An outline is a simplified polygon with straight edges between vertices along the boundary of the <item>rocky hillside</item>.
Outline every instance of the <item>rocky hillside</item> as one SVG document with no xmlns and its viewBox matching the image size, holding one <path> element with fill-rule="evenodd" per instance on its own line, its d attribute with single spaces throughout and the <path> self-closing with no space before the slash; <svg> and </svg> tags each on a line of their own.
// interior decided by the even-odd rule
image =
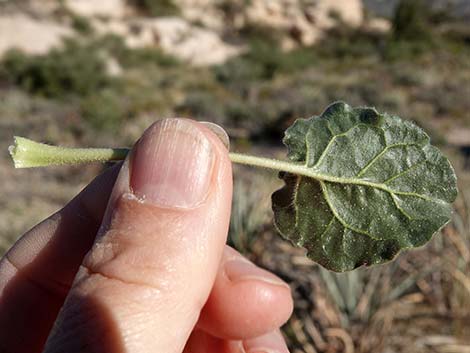
<svg viewBox="0 0 470 353">
<path fill-rule="evenodd" d="M 88 32 L 94 32 L 101 35 L 112 34 L 123 37 L 126 44 L 129 48 L 158 47 L 164 51 L 196 66 L 219 64 L 245 51 L 245 43 L 230 35 L 233 31 L 257 28 L 269 28 L 277 33 L 284 49 L 291 49 L 301 45 L 310 45 L 316 43 L 322 36 L 324 32 L 340 21 L 354 27 L 361 25 L 363 18 L 363 8 L 360 0 L 318 0 L 314 1 L 288 0 L 271 1 L 267 0 L 254 0 L 245 5 L 245 0 L 226 0 L 222 1 L 208 0 L 139 1 L 109 0 L 96 1 L 92 0 L 32 0 L 28 1 L 0 1 L 0 56 L 11 48 L 17 48 L 29 54 L 39 54 L 59 45 L 63 37 L 73 37 Z"/>
<path fill-rule="evenodd" d="M 364 25 L 365 18 L 364 13 L 390 17 L 399 0 L 250 0 L 166 0 L 162 1 L 144 0 L 23 0 L 19 1 L 3 0 L 0 4 L 0 57 L 11 48 L 18 48 L 28 54 L 42 54 L 61 45 L 62 39 L 93 33 L 97 35 L 116 35 L 122 37 L 129 48 L 159 48 L 165 52 L 195 66 L 204 66 L 224 63 L 231 58 L 245 52 L 247 43 L 240 37 L 232 34 L 268 29 L 279 39 L 283 50 L 291 50 L 300 46 L 310 46 L 321 40 L 325 32 L 339 24 L 354 28 Z M 467 20 L 470 16 L 470 2 L 466 0 L 431 0 L 427 5 L 447 11 Z M 390 26 L 385 20 L 367 16 L 367 25 L 375 29 L 388 30 Z"/>
</svg>

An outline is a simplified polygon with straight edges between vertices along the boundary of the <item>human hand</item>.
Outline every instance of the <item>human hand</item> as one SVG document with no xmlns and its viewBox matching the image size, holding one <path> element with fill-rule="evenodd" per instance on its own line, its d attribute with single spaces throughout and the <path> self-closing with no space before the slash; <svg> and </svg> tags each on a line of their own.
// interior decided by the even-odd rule
<svg viewBox="0 0 470 353">
<path fill-rule="evenodd" d="M 182 119 L 168 119 L 152 125 L 134 147 L 129 158 L 123 163 L 110 168 L 100 175 L 64 208 L 29 231 L 20 239 L 0 262 L 0 353 L 40 352 L 45 347 L 45 352 L 97 352 L 222 353 L 289 352 L 278 330 L 293 310 L 289 287 L 274 275 L 257 267 L 225 244 L 229 224 L 232 189 L 232 172 L 226 149 L 220 139 L 204 124 Z"/>
</svg>

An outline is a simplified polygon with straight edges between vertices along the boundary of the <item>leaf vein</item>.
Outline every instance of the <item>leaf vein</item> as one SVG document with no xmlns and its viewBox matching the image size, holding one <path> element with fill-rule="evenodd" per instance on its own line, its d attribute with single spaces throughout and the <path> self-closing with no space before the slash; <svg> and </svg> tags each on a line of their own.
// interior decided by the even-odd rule
<svg viewBox="0 0 470 353">
<path fill-rule="evenodd" d="M 366 235 L 373 239 L 380 240 L 380 238 L 373 235 L 363 230 L 359 229 L 357 229 L 347 224 L 339 215 L 336 210 L 333 206 L 329 197 L 329 194 L 326 187 L 325 183 L 323 181 L 319 181 L 322 189 L 323 194 L 328 205 L 333 214 L 336 218 L 341 224 L 344 227 L 358 233 Z"/>
<path fill-rule="evenodd" d="M 424 160 L 420 162 L 415 164 L 414 165 L 399 173 L 398 174 L 391 177 L 383 182 L 384 185 L 400 177 L 411 170 L 412 170 L 427 162 L 427 160 Z"/>
<path fill-rule="evenodd" d="M 398 203 L 394 194 L 390 194 L 390 195 L 395 206 L 398 210 L 401 213 L 407 218 L 410 220 L 411 220 L 415 219 L 409 215 L 406 211 L 402 209 Z"/>
<path fill-rule="evenodd" d="M 357 177 L 361 177 L 376 161 L 392 148 L 407 146 L 419 146 L 418 144 L 414 143 L 396 143 L 398 144 L 389 145 L 387 146 L 370 161 L 367 165 L 362 168 L 356 176 Z"/>
<path fill-rule="evenodd" d="M 323 236 L 324 236 L 331 226 L 335 218 L 334 213 L 333 215 L 328 223 L 326 228 L 325 229 L 320 235 L 320 237 L 319 235 L 320 241 Z"/>
<path fill-rule="evenodd" d="M 336 135 L 334 135 L 330 127 L 329 126 L 329 121 L 327 121 L 328 130 L 329 129 L 333 136 L 332 137 L 323 151 L 318 160 L 311 168 L 316 168 L 321 162 L 325 157 L 329 149 L 336 139 L 338 137 L 344 136 L 350 132 L 352 130 L 357 127 L 362 126 L 368 127 L 368 125 L 363 123 L 360 123 L 355 125 L 344 132 Z M 306 159 L 306 164 L 304 165 L 308 166 L 309 159 Z M 308 153 L 308 148 L 307 151 Z"/>
<path fill-rule="evenodd" d="M 314 170 L 304 165 L 296 163 L 267 158 L 262 158 L 251 156 L 242 156 L 235 153 L 230 154 L 232 160 L 238 162 L 276 170 L 281 170 L 289 173 L 303 176 L 315 179 L 319 181 L 325 181 L 334 183 L 359 185 L 368 186 L 399 195 L 413 196 L 427 201 L 436 202 L 443 202 L 440 199 L 418 194 L 413 192 L 407 192 L 399 191 L 389 188 L 385 184 L 368 181 L 363 179 L 339 177 L 319 173 Z"/>
</svg>

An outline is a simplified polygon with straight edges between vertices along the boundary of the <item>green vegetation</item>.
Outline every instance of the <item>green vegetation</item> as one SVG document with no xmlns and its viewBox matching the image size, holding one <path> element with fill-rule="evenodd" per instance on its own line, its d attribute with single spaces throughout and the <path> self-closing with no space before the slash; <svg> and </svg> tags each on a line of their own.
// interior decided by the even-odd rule
<svg viewBox="0 0 470 353">
<path fill-rule="evenodd" d="M 48 55 L 33 57 L 29 57 L 16 50 L 9 52 L 3 60 L 3 74 L 10 83 L 17 85 L 31 93 L 48 97 L 61 99 L 73 95 L 83 96 L 101 89 L 106 86 L 110 85 L 112 80 L 106 75 L 104 60 L 98 51 L 93 51 L 87 46 L 83 46 L 74 41 L 67 40 L 62 50 L 54 49 Z"/>
<path fill-rule="evenodd" d="M 79 33 L 83 35 L 89 35 L 93 34 L 93 28 L 89 20 L 85 17 L 73 14 L 71 16 L 72 24 L 72 28 L 76 30 Z"/>
<path fill-rule="evenodd" d="M 393 30 L 395 39 L 400 40 L 416 41 L 421 40 L 429 40 L 431 36 L 429 18 L 430 20 L 430 13 L 423 0 L 401 0 L 398 6 L 393 19 Z"/>
<path fill-rule="evenodd" d="M 180 10 L 176 4 L 171 0 L 129 0 L 129 4 L 130 3 L 135 6 L 139 9 L 145 14 L 151 16 L 159 17 L 160 16 L 175 16 L 179 14 Z"/>
<path fill-rule="evenodd" d="M 144 70 L 149 70 L 154 75 L 159 75 L 162 81 L 169 78 L 160 76 L 162 70 L 180 66 L 179 61 L 172 57 L 166 55 L 156 49 L 142 49 L 132 50 L 127 48 L 119 37 L 108 36 L 91 40 L 65 40 L 63 48 L 51 50 L 47 55 L 28 56 L 17 50 L 12 50 L 5 55 L 0 65 L 0 78 L 12 85 L 19 87 L 31 94 L 61 101 L 65 104 L 74 105 L 81 116 L 96 129 L 116 131 L 117 127 L 127 118 L 146 110 L 162 104 L 163 98 L 156 97 L 151 90 L 155 90 L 159 88 L 146 86 L 154 77 L 147 77 L 141 80 L 137 77 L 133 77 L 136 73 L 145 75 Z M 124 70 L 128 70 L 128 77 L 113 77 L 109 71 L 109 65 L 114 63 Z"/>
<path fill-rule="evenodd" d="M 325 39 L 315 46 L 299 48 L 289 52 L 281 51 L 276 31 L 253 25 L 247 26 L 230 34 L 234 39 L 249 44 L 246 53 L 214 68 L 191 68 L 156 49 L 128 49 L 120 38 L 115 36 L 97 37 L 89 36 L 78 41 L 67 40 L 64 48 L 54 50 L 46 55 L 29 57 L 19 52 L 12 51 L 0 62 L 0 79 L 32 94 L 62 101 L 71 107 L 96 129 L 119 131 L 119 127 L 140 116 L 151 114 L 158 116 L 174 114 L 212 120 L 229 128 L 236 128 L 244 137 L 277 140 L 294 117 L 307 117 L 332 101 L 345 100 L 355 105 L 377 106 L 397 114 L 408 115 L 427 128 L 429 124 L 428 116 L 451 116 L 463 120 L 470 106 L 459 87 L 468 84 L 470 68 L 470 48 L 465 32 L 454 26 L 451 30 L 440 30 L 441 23 L 422 11 L 417 2 L 403 1 L 395 15 L 392 34 L 381 34 L 362 29 L 353 29 L 343 26 L 331 30 Z M 111 75 L 109 68 L 118 65 L 120 73 Z M 446 62 L 449 71 L 444 73 L 439 67 Z M 453 76 L 458 83 L 448 82 L 449 75 Z M 429 40 L 423 40 L 422 32 L 428 33 Z M 446 94 L 442 94 L 443 86 L 448 87 Z M 78 24 L 82 29 L 86 31 L 86 24 Z"/>
</svg>

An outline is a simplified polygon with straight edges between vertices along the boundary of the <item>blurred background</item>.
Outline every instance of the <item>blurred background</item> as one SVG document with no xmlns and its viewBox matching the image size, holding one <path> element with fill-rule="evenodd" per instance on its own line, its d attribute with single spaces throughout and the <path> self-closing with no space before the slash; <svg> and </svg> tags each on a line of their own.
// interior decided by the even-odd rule
<svg viewBox="0 0 470 353">
<path fill-rule="evenodd" d="M 0 0 L 0 246 L 0 256 L 27 229 L 62 206 L 103 168 L 99 165 L 15 171 L 6 151 L 14 134 L 52 143 L 73 146 L 131 146 L 149 124 L 164 117 L 182 116 L 219 123 L 229 132 L 233 150 L 284 158 L 285 151 L 280 141 L 284 130 L 297 118 L 319 115 L 330 102 L 342 99 L 352 105 L 366 105 L 413 120 L 430 134 L 433 142 L 442 148 L 451 160 L 458 174 L 460 191 L 451 223 L 425 247 L 401 255 L 392 264 L 340 274 L 329 273 L 305 258 L 303 251 L 282 240 L 273 229 L 269 195 L 282 184 L 273 173 L 235 166 L 233 210 L 229 242 L 256 263 L 278 274 L 291 285 L 296 310 L 284 329 L 292 353 L 413 352 L 470 353 L 470 0 L 461 0 L 159 0 Z"/>
</svg>

